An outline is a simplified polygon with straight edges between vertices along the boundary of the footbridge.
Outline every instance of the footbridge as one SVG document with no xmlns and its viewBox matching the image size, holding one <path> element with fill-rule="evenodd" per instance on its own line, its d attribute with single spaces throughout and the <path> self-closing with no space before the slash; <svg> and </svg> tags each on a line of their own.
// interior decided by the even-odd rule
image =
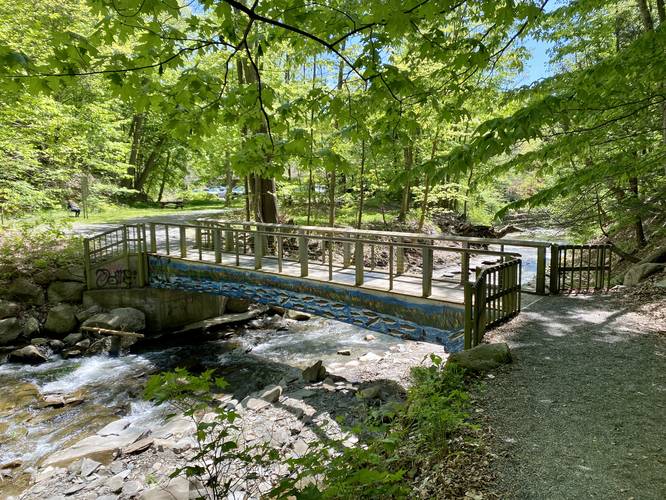
<svg viewBox="0 0 666 500">
<path fill-rule="evenodd" d="M 566 288 L 576 275 L 579 287 L 599 288 L 610 273 L 610 254 L 603 245 L 580 247 L 562 247 L 539 241 L 476 238 L 337 228 L 202 219 L 190 224 L 154 222 L 118 227 L 84 240 L 84 263 L 88 289 L 147 286 L 227 296 L 302 311 L 348 323 L 377 332 L 441 344 L 451 352 L 477 345 L 487 330 L 516 316 L 521 311 L 521 292 L 547 293 L 547 277 L 551 292 Z M 528 280 L 522 271 L 528 253 Z"/>
</svg>

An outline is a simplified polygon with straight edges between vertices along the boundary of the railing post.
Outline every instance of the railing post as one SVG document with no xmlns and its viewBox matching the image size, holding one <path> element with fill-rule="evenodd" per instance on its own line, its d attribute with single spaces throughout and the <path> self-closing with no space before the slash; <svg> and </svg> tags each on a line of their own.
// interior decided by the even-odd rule
<svg viewBox="0 0 666 500">
<path fill-rule="evenodd" d="M 550 268 L 550 294 L 559 294 L 559 246 L 556 244 L 551 245 Z"/>
<path fill-rule="evenodd" d="M 475 337 L 474 328 L 474 311 L 475 307 L 474 300 L 475 295 L 474 290 L 475 287 L 473 283 L 466 282 L 464 286 L 464 305 L 465 309 L 464 332 L 464 349 L 471 349 Z"/>
<path fill-rule="evenodd" d="M 84 239 L 83 243 L 84 245 L 84 270 L 86 279 L 86 283 L 88 290 L 93 290 L 95 287 L 95 281 L 92 275 L 92 268 L 90 252 L 90 242 L 88 239 Z"/>
<path fill-rule="evenodd" d="M 422 296 L 425 298 L 429 297 L 432 293 L 432 284 L 433 262 L 433 249 L 430 244 L 426 244 L 422 249 Z"/>
<path fill-rule="evenodd" d="M 540 295 L 545 295 L 546 269 L 546 251 L 545 247 L 541 246 L 537 248 L 537 258 L 536 281 L 536 293 Z"/>
<path fill-rule="evenodd" d="M 358 240 L 355 244 L 354 260 L 355 262 L 355 285 L 359 286 L 363 285 L 364 281 L 364 262 L 363 243 Z"/>
<path fill-rule="evenodd" d="M 482 339 L 485 332 L 486 322 L 486 305 L 485 301 L 486 293 L 486 283 L 483 279 L 478 285 L 475 291 L 475 325 L 474 329 L 475 331 L 474 346 L 478 345 Z"/>
<path fill-rule="evenodd" d="M 405 265 L 404 260 L 405 254 L 404 250 L 406 249 L 400 245 L 403 243 L 402 239 L 398 239 L 398 245 L 395 249 L 396 253 L 396 270 L 395 274 L 400 275 L 404 274 L 405 270 Z"/>
<path fill-rule="evenodd" d="M 229 252 L 230 253 L 234 250 L 233 239 L 233 232 L 229 224 L 225 225 L 226 228 L 224 238 L 224 248 L 225 252 Z"/>
<path fill-rule="evenodd" d="M 181 258 L 187 258 L 187 252 L 186 231 L 186 227 L 184 226 L 180 226 L 179 231 L 180 229 L 180 250 Z"/>
<path fill-rule="evenodd" d="M 351 262 L 351 242 L 347 241 L 343 241 L 343 268 L 347 268 L 350 266 Z"/>
<path fill-rule="evenodd" d="M 254 246 L 255 264 L 254 269 L 258 270 L 262 268 L 263 246 L 263 235 L 259 231 L 258 227 L 257 230 L 254 234 Z"/>
<path fill-rule="evenodd" d="M 136 232 L 137 240 L 136 244 L 137 248 L 137 252 L 136 256 L 137 262 L 137 274 L 138 280 L 137 285 L 140 287 L 144 287 L 146 283 L 145 254 L 144 248 L 145 234 L 145 226 L 142 224 L 137 225 Z"/>
<path fill-rule="evenodd" d="M 469 252 L 463 251 L 461 255 L 461 283 L 463 284 L 467 282 L 469 278 Z M 469 243 L 463 241 L 462 245 L 462 249 L 467 250 L 469 247 Z"/>
<path fill-rule="evenodd" d="M 299 253 L 299 259 L 301 267 L 301 277 L 307 277 L 309 273 L 309 261 L 308 242 L 307 238 L 301 230 L 298 237 Z"/>
<path fill-rule="evenodd" d="M 157 253 L 157 246 L 156 227 L 155 223 L 150 222 L 149 226 L 150 238 L 150 251 L 153 255 Z"/>
<path fill-rule="evenodd" d="M 129 273 L 131 263 L 128 242 L 128 229 L 127 225 L 123 225 L 122 229 L 123 239 L 123 251 L 126 268 Z M 131 283 L 130 286 L 131 288 Z"/>
<path fill-rule="evenodd" d="M 221 234 L 221 230 L 218 228 L 213 228 L 213 244 L 215 256 L 215 263 L 222 263 Z"/>
</svg>

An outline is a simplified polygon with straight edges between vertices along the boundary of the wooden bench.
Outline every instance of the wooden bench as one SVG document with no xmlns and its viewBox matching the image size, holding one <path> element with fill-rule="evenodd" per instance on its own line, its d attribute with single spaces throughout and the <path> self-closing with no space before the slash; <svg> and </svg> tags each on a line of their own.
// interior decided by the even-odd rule
<svg viewBox="0 0 666 500">
<path fill-rule="evenodd" d="M 172 206 L 175 208 L 180 208 L 180 209 L 184 208 L 184 201 L 180 200 L 176 201 L 160 201 L 159 204 L 160 204 L 160 208 L 167 208 L 168 206 Z"/>
</svg>

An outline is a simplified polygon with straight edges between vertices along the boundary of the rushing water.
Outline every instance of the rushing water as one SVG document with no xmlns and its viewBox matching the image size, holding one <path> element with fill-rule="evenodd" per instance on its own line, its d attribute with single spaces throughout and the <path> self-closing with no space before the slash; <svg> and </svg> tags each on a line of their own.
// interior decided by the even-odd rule
<svg viewBox="0 0 666 500">
<path fill-rule="evenodd" d="M 95 432 L 108 423 L 122 416 L 131 418 L 139 426 L 148 429 L 163 417 L 163 411 L 141 398 L 146 378 L 153 373 L 183 365 L 194 372 L 215 366 L 229 382 L 235 397 L 240 398 L 271 383 L 276 383 L 286 373 L 306 366 L 319 359 L 329 362 L 341 359 L 336 353 L 340 349 L 350 349 L 355 356 L 370 351 L 381 353 L 404 340 L 380 334 L 371 344 L 363 339 L 369 332 L 353 326 L 318 318 L 305 322 L 290 322 L 287 330 L 276 317 L 255 321 L 255 329 L 239 328 L 235 339 L 211 341 L 196 345 L 182 345 L 160 350 L 156 349 L 116 358 L 103 356 L 69 359 L 58 358 L 38 366 L 0 364 L 0 465 L 19 460 L 27 471 L 42 458 Z M 44 407 L 41 403 L 43 397 L 58 394 L 78 396 L 83 402 L 59 408 Z"/>
</svg>

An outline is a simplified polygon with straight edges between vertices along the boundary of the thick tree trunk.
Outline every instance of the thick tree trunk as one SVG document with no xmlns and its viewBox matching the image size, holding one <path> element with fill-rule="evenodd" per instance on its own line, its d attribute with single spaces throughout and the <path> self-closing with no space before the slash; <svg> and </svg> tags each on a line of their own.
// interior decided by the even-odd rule
<svg viewBox="0 0 666 500">
<path fill-rule="evenodd" d="M 654 25 L 653 20 L 646 0 L 637 0 L 638 7 L 643 25 L 646 30 L 654 30 Z"/>
<path fill-rule="evenodd" d="M 279 217 L 275 181 L 273 178 L 262 178 L 259 176 L 252 177 L 259 177 L 256 182 L 252 183 L 255 196 L 254 202 L 255 208 L 254 212 L 258 222 L 273 223 L 277 223 Z M 247 61 L 243 61 L 242 68 L 242 74 L 246 83 L 250 83 L 259 84 L 259 77 L 253 65 Z M 268 128 L 267 123 L 263 122 L 258 127 L 259 132 L 263 134 L 268 134 Z M 270 162 L 270 157 L 265 157 L 266 163 Z"/>
<path fill-rule="evenodd" d="M 147 160 L 140 174 L 137 178 L 134 187 L 134 189 L 140 192 L 143 192 L 145 184 L 149 176 L 153 171 L 156 166 L 160 155 L 166 138 L 163 135 L 158 141 L 150 155 Z"/>
<path fill-rule="evenodd" d="M 161 203 L 162 199 L 169 170 L 169 166 L 171 153 L 170 150 L 167 154 L 166 162 L 164 167 L 158 195 L 157 201 Z"/>
<path fill-rule="evenodd" d="M 132 140 L 130 155 L 128 162 L 130 166 L 127 170 L 128 176 L 132 177 L 123 182 L 124 187 L 133 188 L 136 181 L 136 176 L 140 146 L 140 144 L 143 132 L 144 116 L 143 114 L 136 114 L 133 118 L 129 133 Z"/>
<path fill-rule="evenodd" d="M 364 175 L 366 155 L 365 139 L 362 139 L 360 174 L 359 172 L 360 181 L 359 184 L 360 188 L 357 223 L 357 229 L 361 229 L 363 212 L 364 208 Z"/>
<path fill-rule="evenodd" d="M 225 205 L 227 208 L 231 206 L 232 197 L 233 189 L 233 174 L 230 163 L 229 155 L 228 150 L 225 155 L 226 171 L 226 184 L 225 201 Z"/>
<path fill-rule="evenodd" d="M 406 219 L 407 213 L 409 209 L 410 199 L 411 182 L 408 178 L 403 188 L 400 210 L 398 218 L 399 222 L 404 222 Z M 406 172 L 409 173 L 413 166 L 413 145 L 410 145 L 404 148 L 404 167 Z"/>
</svg>

